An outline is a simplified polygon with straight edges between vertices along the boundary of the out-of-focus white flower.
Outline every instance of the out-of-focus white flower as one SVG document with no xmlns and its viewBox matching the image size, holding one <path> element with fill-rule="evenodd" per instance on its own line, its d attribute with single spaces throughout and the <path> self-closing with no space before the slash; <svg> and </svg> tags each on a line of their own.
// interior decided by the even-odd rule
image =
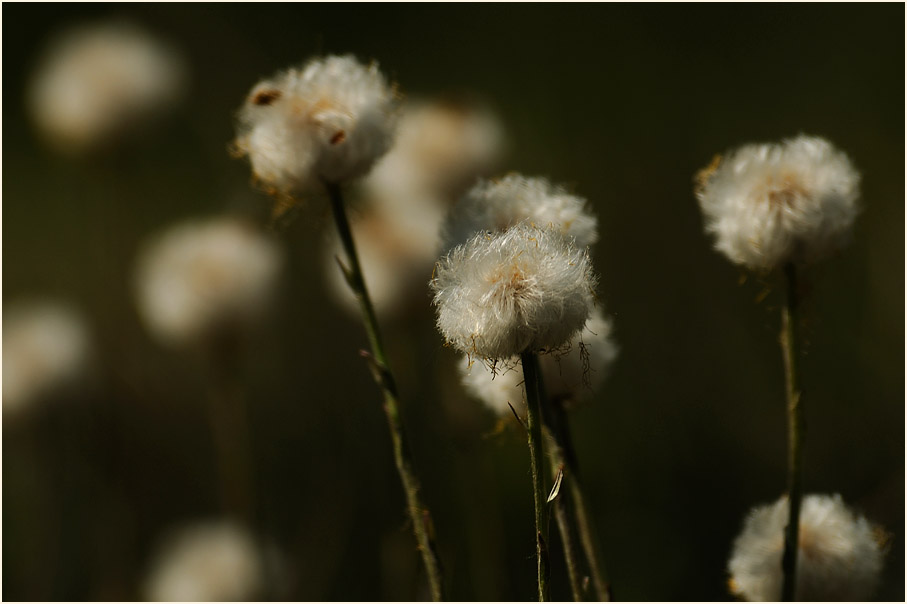
<svg viewBox="0 0 907 604">
<path fill-rule="evenodd" d="M 415 193 L 426 194 L 443 199 L 457 197 L 478 177 L 490 173 L 500 158 L 504 143 L 503 129 L 495 116 L 487 109 L 477 104 L 457 103 L 450 101 L 419 101 L 406 104 L 401 114 L 398 135 L 393 147 L 363 182 L 368 196 L 386 204 L 400 203 L 408 206 L 407 200 Z"/>
<path fill-rule="evenodd" d="M 52 301 L 20 302 L 7 305 L 3 312 L 2 361 L 2 398 L 4 415 L 22 411 L 45 396 L 75 383 L 87 367 L 91 348 L 90 339 L 87 327 L 79 314 L 68 306 Z"/>
<path fill-rule="evenodd" d="M 264 185 L 286 195 L 300 194 L 324 181 L 337 184 L 364 175 L 392 145 L 397 115 L 397 94 L 374 63 L 366 67 L 351 56 L 329 56 L 311 60 L 299 69 L 291 68 L 255 85 L 239 113 L 236 145 L 239 152 L 248 157 L 255 176 Z"/>
<path fill-rule="evenodd" d="M 547 395 L 564 401 L 579 402 L 589 395 L 606 377 L 619 350 L 611 336 L 612 324 L 597 307 L 582 330 L 572 338 L 569 350 L 563 354 L 540 356 L 540 364 Z M 468 393 L 483 402 L 496 414 L 508 413 L 511 405 L 518 410 L 525 407 L 523 402 L 522 371 L 511 369 L 517 365 L 516 358 L 492 368 L 482 363 L 474 362 L 464 355 L 459 364 L 462 381 Z"/>
<path fill-rule="evenodd" d="M 150 330 L 162 340 L 175 344 L 183 344 L 207 335 L 221 327 L 246 325 L 262 316 L 274 291 L 282 264 L 282 256 L 276 243 L 250 225 L 233 218 L 218 218 L 186 223 L 173 227 L 150 242 L 139 258 L 136 276 L 137 303 L 141 315 Z"/>
<path fill-rule="evenodd" d="M 587 208 L 586 199 L 568 193 L 563 187 L 553 185 L 546 179 L 539 177 L 528 178 L 518 174 L 510 174 L 499 180 L 480 181 L 454 207 L 444 227 L 444 246 L 448 249 L 469 239 L 479 231 L 502 231 L 520 222 L 530 222 L 541 228 L 551 228 L 574 240 L 577 247 L 586 247 L 597 242 L 597 219 Z"/>
<path fill-rule="evenodd" d="M 144 584 L 144 597 L 150 601 L 241 601 L 256 600 L 264 586 L 265 575 L 262 552 L 246 529 L 229 522 L 209 522 L 190 526 L 172 534 L 161 544 Z"/>
<path fill-rule="evenodd" d="M 729 153 L 699 173 L 696 193 L 706 220 L 706 231 L 715 236 L 715 247 L 734 262 L 758 270 L 770 270 L 789 262 L 810 263 L 828 256 L 847 242 L 858 208 L 860 176 L 846 155 L 821 138 L 801 135 L 778 144 L 748 145 Z"/>
<path fill-rule="evenodd" d="M 77 28 L 63 34 L 53 42 L 35 73 L 29 89 L 28 104 L 36 124 L 50 143 L 65 151 L 79 152 L 107 144 L 126 132 L 171 108 L 181 98 L 185 83 L 185 66 L 181 58 L 173 49 L 134 26 L 126 23 L 115 22 Z"/>
<path fill-rule="evenodd" d="M 863 517 L 857 515 L 846 507 L 840 496 L 811 495 L 803 498 L 801 509 L 795 599 L 799 601 L 865 601 L 871 597 L 882 569 L 884 554 L 884 533 Z M 784 532 L 788 518 L 788 500 L 786 495 L 773 504 L 754 508 L 746 518 L 742 532 L 736 539 L 728 566 L 731 590 L 737 595 L 751 601 L 778 601 L 781 595 Z"/>
<path fill-rule="evenodd" d="M 562 347 L 583 327 L 594 306 L 594 289 L 596 281 L 587 251 L 576 247 L 557 232 L 521 223 L 501 233 L 481 233 L 454 249 L 437 263 L 431 284 L 438 315 L 437 325 L 446 341 L 460 351 L 486 359 L 505 359 L 529 351 L 536 352 Z"/>
<path fill-rule="evenodd" d="M 425 303 L 425 281 L 440 250 L 440 229 L 454 196 L 462 192 L 463 186 L 488 170 L 498 158 L 501 146 L 501 129 L 494 117 L 481 107 L 437 101 L 405 104 L 400 119 L 399 133 L 392 148 L 363 180 L 358 191 L 360 212 L 351 216 L 351 226 L 371 299 L 378 314 L 384 316 L 404 312 L 415 303 Z M 335 256 L 344 257 L 336 233 L 329 237 L 324 265 L 331 292 L 347 309 L 358 313 L 358 304 L 336 264 Z"/>
</svg>

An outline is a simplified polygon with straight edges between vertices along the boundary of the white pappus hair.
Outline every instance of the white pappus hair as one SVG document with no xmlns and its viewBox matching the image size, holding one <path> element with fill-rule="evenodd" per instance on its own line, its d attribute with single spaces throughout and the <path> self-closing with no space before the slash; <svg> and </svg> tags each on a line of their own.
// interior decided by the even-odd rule
<svg viewBox="0 0 907 604">
<path fill-rule="evenodd" d="M 859 210 L 858 205 L 860 176 L 846 155 L 821 138 L 802 135 L 778 144 L 747 145 L 729 153 L 699 173 L 696 194 L 705 218 L 705 230 L 715 237 L 715 248 L 723 253 L 733 262 L 757 270 L 772 270 L 788 262 L 811 263 L 832 254 L 848 241 L 852 225 Z"/>
<path fill-rule="evenodd" d="M 240 154 L 248 156 L 255 176 L 261 183 L 277 192 L 289 195 L 299 194 L 323 181 L 338 184 L 364 175 L 392 145 L 397 116 L 397 95 L 375 63 L 365 67 L 352 56 L 330 56 L 311 60 L 300 68 L 291 68 L 255 85 L 239 113 L 236 146 Z"/>
<path fill-rule="evenodd" d="M 587 398 L 609 373 L 611 366 L 618 354 L 618 347 L 611 336 L 612 325 L 597 306 L 581 331 L 572 338 L 569 350 L 561 354 L 544 355 L 539 359 L 547 396 L 565 401 L 579 402 Z M 515 358 L 508 362 L 499 364 L 492 369 L 483 363 L 470 361 L 465 355 L 458 364 L 462 382 L 467 392 L 497 414 L 509 413 L 509 404 L 517 410 L 523 409 L 523 372 L 512 370 L 512 366 L 518 366 Z"/>
<path fill-rule="evenodd" d="M 446 341 L 462 352 L 485 359 L 505 359 L 528 351 L 538 352 L 562 346 L 583 327 L 593 308 L 596 280 L 587 250 L 578 248 L 558 233 L 521 223 L 499 234 L 481 233 L 454 249 L 437 263 L 431 285 L 438 317 L 437 324 Z"/>
<path fill-rule="evenodd" d="M 464 242 L 480 231 L 502 231 L 521 222 L 530 222 L 542 228 L 552 228 L 567 237 L 573 238 L 577 247 L 585 247 L 593 244 L 598 240 L 597 219 L 588 209 L 585 199 L 567 192 L 564 187 L 556 185 L 541 177 L 527 177 L 514 173 L 497 180 L 481 180 L 461 198 L 452 210 L 444 227 L 443 237 L 446 250 Z"/>
</svg>

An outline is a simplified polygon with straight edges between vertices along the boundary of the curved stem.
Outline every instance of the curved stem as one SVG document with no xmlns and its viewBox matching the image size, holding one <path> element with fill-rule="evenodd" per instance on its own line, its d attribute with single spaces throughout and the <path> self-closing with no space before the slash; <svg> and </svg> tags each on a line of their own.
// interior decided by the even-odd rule
<svg viewBox="0 0 907 604">
<path fill-rule="evenodd" d="M 442 601 L 442 572 L 434 541 L 434 533 L 428 508 L 422 503 L 419 483 L 414 469 L 399 410 L 399 398 L 394 378 L 387 361 L 375 312 L 367 290 L 346 213 L 339 185 L 325 182 L 338 232 L 346 255 L 347 265 L 340 264 L 346 280 L 359 302 L 363 320 L 371 348 L 371 355 L 366 356 L 376 382 L 383 393 L 384 402 L 383 407 L 387 420 L 392 442 L 395 463 L 405 491 L 408 511 L 427 575 L 433 600 Z"/>
<path fill-rule="evenodd" d="M 785 266 L 787 293 L 786 303 L 782 310 L 781 343 L 785 367 L 788 426 L 788 479 L 789 519 L 785 530 L 784 547 L 782 561 L 783 578 L 781 597 L 782 601 L 793 601 L 795 596 L 800 509 L 802 498 L 802 472 L 803 448 L 805 437 L 805 421 L 798 376 L 798 360 L 800 351 L 797 330 L 799 304 L 797 288 L 797 274 L 795 265 L 790 263 Z"/>
<path fill-rule="evenodd" d="M 538 360 L 535 353 L 526 351 L 521 356 L 527 401 L 527 428 L 535 514 L 538 580 L 538 596 L 540 602 L 549 601 L 549 589 L 548 580 L 550 572 L 547 545 L 547 524 L 545 516 L 545 502 L 544 478 L 540 468 L 543 458 L 540 405 Z"/>
</svg>

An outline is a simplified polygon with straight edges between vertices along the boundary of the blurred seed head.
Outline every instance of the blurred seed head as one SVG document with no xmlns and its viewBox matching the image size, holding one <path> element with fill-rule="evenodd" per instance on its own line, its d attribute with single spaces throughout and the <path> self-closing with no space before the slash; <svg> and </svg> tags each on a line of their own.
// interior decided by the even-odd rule
<svg viewBox="0 0 907 604">
<path fill-rule="evenodd" d="M 800 601 L 867 601 L 872 595 L 883 567 L 884 545 L 880 537 L 883 533 L 866 519 L 847 508 L 839 495 L 810 495 L 803 498 L 801 510 L 795 600 Z M 741 533 L 735 541 L 728 567 L 731 589 L 735 594 L 749 601 L 778 601 L 781 595 L 784 532 L 788 517 L 788 501 L 786 495 L 775 503 L 754 508 L 747 516 Z"/>
<path fill-rule="evenodd" d="M 19 414 L 46 397 L 60 393 L 77 386 L 89 366 L 92 346 L 88 328 L 82 317 L 72 308 L 60 302 L 46 300 L 22 301 L 6 305 L 3 315 L 2 386 L 4 419 Z"/>
<path fill-rule="evenodd" d="M 563 353 L 544 355 L 539 359 L 548 397 L 570 403 L 577 403 L 589 397 L 607 376 L 618 353 L 618 348 L 611 336 L 612 325 L 599 308 L 595 308 L 582 330 L 573 337 L 567 350 Z M 491 367 L 481 362 L 471 362 L 465 355 L 458 366 L 463 384 L 469 394 L 486 404 L 488 408 L 499 415 L 510 413 L 510 405 L 519 411 L 525 408 L 523 397 L 523 376 L 516 359 Z"/>
<path fill-rule="evenodd" d="M 143 597 L 150 601 L 246 601 L 259 599 L 265 586 L 265 571 L 262 552 L 254 538 L 245 528 L 228 521 L 211 521 L 186 527 L 172 533 L 161 542 L 144 582 Z"/>
<path fill-rule="evenodd" d="M 444 226 L 444 248 L 448 249 L 465 241 L 480 231 L 501 231 L 521 222 L 530 222 L 540 227 L 553 229 L 565 236 L 573 238 L 577 247 L 584 247 L 594 244 L 598 240 L 597 219 L 590 211 L 585 199 L 568 193 L 563 187 L 550 183 L 547 179 L 539 177 L 527 177 L 514 173 L 497 180 L 482 180 L 464 195 L 452 210 Z"/>
<path fill-rule="evenodd" d="M 62 151 L 75 154 L 91 151 L 116 142 L 123 136 L 134 131 L 173 107 L 183 95 L 186 82 L 186 68 L 181 56 L 172 48 L 132 24 L 121 22 L 109 22 L 83 26 L 64 32 L 52 41 L 34 73 L 28 89 L 27 104 L 37 127 L 48 143 Z"/>
<path fill-rule="evenodd" d="M 363 176 L 392 145 L 397 117 L 397 95 L 375 63 L 365 67 L 350 55 L 312 59 L 300 68 L 288 69 L 260 82 L 253 87 L 238 115 L 236 147 L 240 155 L 248 156 L 255 178 L 275 193 L 293 197 L 320 185 L 320 180 L 338 184 Z"/>
<path fill-rule="evenodd" d="M 585 324 L 593 308 L 596 280 L 587 251 L 578 249 L 558 232 L 526 224 L 520 224 L 500 233 L 481 233 L 454 249 L 437 263 L 431 286 L 438 316 L 437 325 L 448 344 L 469 355 L 491 360 L 507 359 L 527 351 L 542 352 L 564 346 Z"/>
<path fill-rule="evenodd" d="M 409 200 L 415 192 L 446 200 L 454 200 L 477 178 L 491 172 L 500 160 L 504 145 L 503 128 L 494 114 L 483 105 L 473 102 L 438 99 L 409 102 L 404 105 L 399 124 L 399 132 L 392 148 L 364 181 L 367 197 L 379 199 L 381 203 L 392 204 L 401 198 Z"/>
<path fill-rule="evenodd" d="M 283 261 L 282 253 L 275 241 L 247 223 L 230 216 L 180 224 L 155 237 L 145 246 L 138 259 L 135 276 L 136 298 L 139 312 L 149 330 L 162 341 L 174 345 L 185 345 L 223 330 L 241 330 L 251 327 L 265 315 L 275 290 Z"/>
<path fill-rule="evenodd" d="M 859 211 L 858 205 L 860 176 L 846 155 L 821 138 L 802 135 L 776 144 L 746 145 L 715 161 L 697 175 L 696 194 L 705 218 L 705 230 L 715 238 L 715 247 L 735 263 L 757 270 L 769 271 L 788 262 L 811 263 L 829 256 L 849 241 L 853 223 Z"/>
</svg>

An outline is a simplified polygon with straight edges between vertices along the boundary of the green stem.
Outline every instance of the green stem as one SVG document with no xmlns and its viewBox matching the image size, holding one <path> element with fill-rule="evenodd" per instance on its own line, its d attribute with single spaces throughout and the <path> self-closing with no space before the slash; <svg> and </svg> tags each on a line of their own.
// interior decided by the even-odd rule
<svg viewBox="0 0 907 604">
<path fill-rule="evenodd" d="M 540 403 L 538 359 L 534 353 L 527 351 L 521 355 L 527 401 L 527 428 L 535 512 L 538 580 L 538 594 L 540 602 L 549 601 L 549 587 L 548 582 L 550 571 L 547 546 L 547 524 L 545 516 L 546 496 L 543 483 L 544 478 L 539 466 L 543 461 Z"/>
<path fill-rule="evenodd" d="M 782 561 L 783 579 L 781 597 L 782 601 L 794 601 L 796 589 L 797 554 L 799 539 L 800 510 L 802 498 L 802 475 L 803 449 L 805 437 L 805 419 L 798 378 L 798 360 L 800 352 L 797 332 L 799 304 L 797 288 L 797 272 L 794 264 L 790 263 L 785 266 L 787 293 L 786 303 L 782 311 L 781 343 L 785 367 L 788 422 L 788 477 L 789 519 L 785 532 L 784 547 Z"/>
<path fill-rule="evenodd" d="M 325 182 L 339 236 L 346 254 L 347 266 L 341 266 L 348 284 L 358 300 L 371 349 L 371 355 L 368 359 L 376 382 L 382 390 L 384 399 L 383 409 L 386 416 L 392 441 L 395 463 L 403 485 L 407 501 L 407 508 L 426 570 L 433 600 L 442 601 L 442 576 L 440 562 L 434 541 L 433 532 L 429 510 L 421 501 L 419 481 L 417 479 L 399 411 L 399 398 L 394 378 L 387 361 L 375 312 L 367 290 L 346 213 L 339 185 Z"/>
</svg>

